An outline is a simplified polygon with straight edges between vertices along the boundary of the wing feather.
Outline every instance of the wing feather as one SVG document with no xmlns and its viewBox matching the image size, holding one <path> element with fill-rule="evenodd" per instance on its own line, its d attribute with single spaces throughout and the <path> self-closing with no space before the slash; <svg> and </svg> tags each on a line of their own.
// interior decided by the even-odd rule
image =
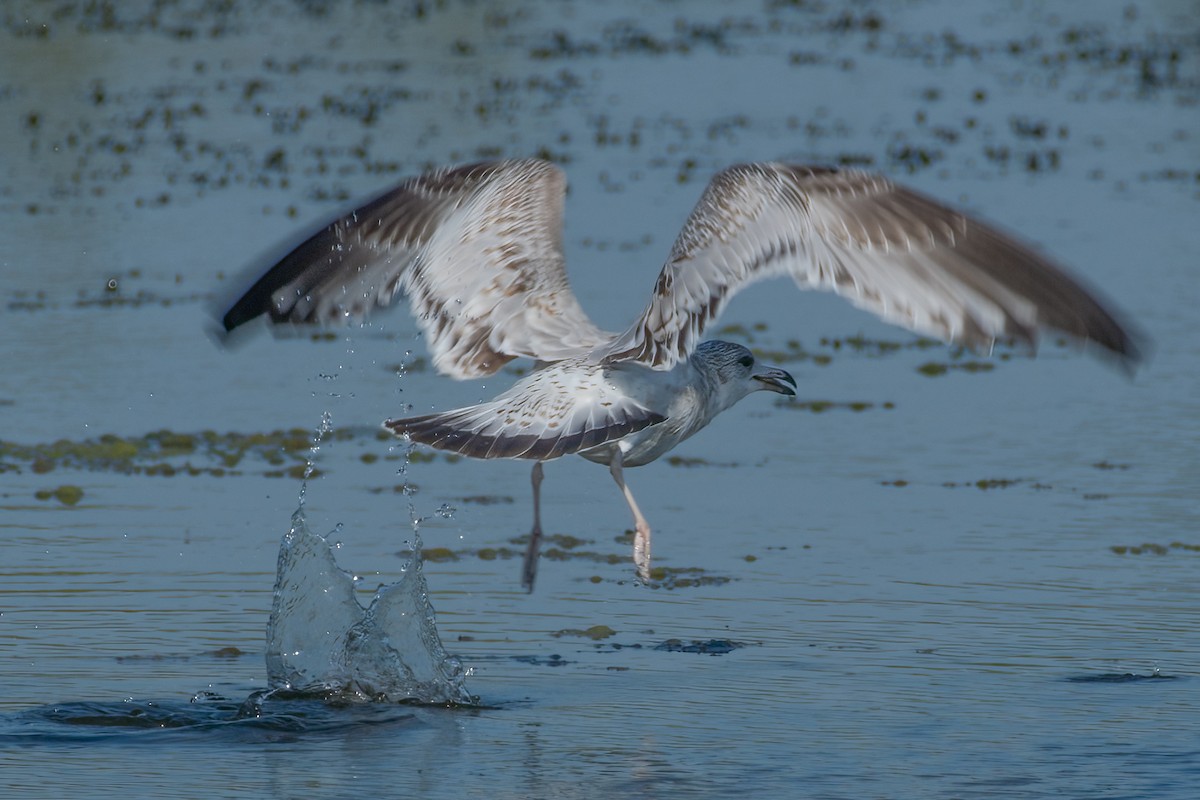
<svg viewBox="0 0 1200 800">
<path fill-rule="evenodd" d="M 551 361 L 581 354 L 613 338 L 592 324 L 568 285 L 562 251 L 561 232 L 565 179 L 561 170 L 546 161 L 533 159 L 475 164 L 439 170 L 410 180 L 322 228 L 270 269 L 223 317 L 228 331 L 265 312 L 275 321 L 312 322 L 360 321 L 375 307 L 388 305 L 396 294 L 405 293 L 429 344 L 436 368 L 454 378 L 468 378 L 491 374 L 516 356 Z"/>
<path fill-rule="evenodd" d="M 1036 345 L 1039 329 L 1050 328 L 1096 343 L 1132 363 L 1140 356 L 1134 338 L 1111 310 L 1068 273 L 1026 245 L 973 218 L 876 174 L 768 162 L 733 166 L 714 177 L 675 242 L 646 309 L 630 328 L 594 353 L 608 362 L 630 360 L 666 370 L 687 357 L 700 341 L 704 329 L 738 290 L 758 280 L 788 273 L 801 289 L 831 290 L 888 321 L 921 333 L 986 351 L 1000 337 Z"/>
</svg>

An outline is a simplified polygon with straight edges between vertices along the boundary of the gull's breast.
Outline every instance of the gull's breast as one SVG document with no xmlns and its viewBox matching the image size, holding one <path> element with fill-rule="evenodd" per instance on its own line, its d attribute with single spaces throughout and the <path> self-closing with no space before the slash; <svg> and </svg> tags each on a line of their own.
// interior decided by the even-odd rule
<svg viewBox="0 0 1200 800">
<path fill-rule="evenodd" d="M 622 457 L 622 465 L 628 467 L 645 465 L 659 458 L 706 425 L 709 420 L 705 399 L 694 385 L 675 386 L 666 411 L 666 419 L 662 422 L 632 433 L 620 439 L 577 453 L 583 457 L 596 463 L 609 464 L 619 447 Z"/>
</svg>

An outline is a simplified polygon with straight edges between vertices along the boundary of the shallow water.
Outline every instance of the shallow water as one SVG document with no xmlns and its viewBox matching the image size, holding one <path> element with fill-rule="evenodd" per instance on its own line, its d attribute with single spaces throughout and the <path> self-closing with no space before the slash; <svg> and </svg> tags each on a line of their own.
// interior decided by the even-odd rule
<svg viewBox="0 0 1200 800">
<path fill-rule="evenodd" d="M 381 795 L 526 797 L 611 795 L 879 797 L 1192 797 L 1200 771 L 1197 734 L 1200 576 L 1200 352 L 1195 335 L 1199 147 L 1194 126 L 1200 76 L 1195 2 L 992 5 L 985 11 L 950 2 L 786 3 L 431 4 L 421 13 L 389 4 L 120 4 L 118 13 L 9 3 L 0 34 L 0 293 L 6 346 L 0 400 L 0 777 L 20 797 Z M 213 313 L 273 251 L 314 220 L 433 163 L 534 152 L 559 159 L 571 180 L 565 241 L 573 285 L 599 325 L 619 329 L 640 305 L 672 238 L 712 172 L 737 160 L 776 158 L 867 164 L 1021 232 L 1101 287 L 1153 340 L 1153 358 L 1134 378 L 1049 341 L 1036 360 L 1017 353 L 985 359 L 919 343 L 828 296 L 802 296 L 783 282 L 751 288 L 729 307 L 726 336 L 782 356 L 802 387 L 797 404 L 752 396 L 666 460 L 626 475 L 655 530 L 655 585 L 632 581 L 625 505 L 602 468 L 577 460 L 548 465 L 542 509 L 552 540 L 533 596 L 519 590 L 520 555 L 530 516 L 527 466 L 437 459 L 411 463 L 375 427 L 404 408 L 445 408 L 494 395 L 512 376 L 459 385 L 432 374 L 411 320 L 389 313 L 362 330 L 247 337 L 226 349 L 212 338 Z M 338 561 L 360 577 L 361 600 L 402 575 L 412 533 L 408 503 L 422 519 L 426 577 L 443 642 L 465 665 L 478 708 L 325 704 L 301 697 L 254 705 L 268 683 L 264 656 L 279 538 L 289 530 L 311 434 L 327 411 L 333 419 L 305 499 L 310 526 L 339 532 Z"/>
</svg>

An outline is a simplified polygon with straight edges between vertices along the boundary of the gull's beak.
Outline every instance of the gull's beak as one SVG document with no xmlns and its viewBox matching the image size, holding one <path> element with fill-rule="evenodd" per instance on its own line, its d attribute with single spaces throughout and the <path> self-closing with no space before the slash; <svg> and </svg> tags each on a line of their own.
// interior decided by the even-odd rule
<svg viewBox="0 0 1200 800">
<path fill-rule="evenodd" d="M 796 396 L 796 382 L 792 375 L 785 370 L 774 367 L 763 367 L 750 376 L 761 384 L 759 388 L 779 393 L 791 397 Z"/>
</svg>

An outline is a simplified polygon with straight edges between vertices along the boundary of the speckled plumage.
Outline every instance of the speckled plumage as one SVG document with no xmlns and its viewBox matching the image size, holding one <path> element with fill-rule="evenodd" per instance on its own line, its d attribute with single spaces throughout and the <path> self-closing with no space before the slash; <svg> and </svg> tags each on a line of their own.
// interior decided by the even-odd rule
<svg viewBox="0 0 1200 800">
<path fill-rule="evenodd" d="M 520 458 L 533 460 L 534 528 L 523 571 L 523 582 L 532 588 L 539 539 L 542 462 L 573 453 L 609 466 L 635 517 L 635 562 L 643 579 L 649 571 L 649 528 L 623 480 L 622 468 L 651 462 L 706 425 L 721 411 L 756 389 L 794 394 L 795 381 L 784 370 L 756 365 L 750 350 L 730 343 L 701 341 L 705 329 L 738 290 L 762 278 L 787 275 L 801 288 L 831 290 L 892 323 L 985 351 L 1000 337 L 1035 345 L 1042 327 L 1098 344 L 1130 365 L 1140 356 L 1133 338 L 1107 307 L 1051 261 L 991 227 L 874 173 L 759 162 L 730 167 L 714 176 L 675 242 L 643 312 L 620 334 L 605 333 L 589 320 L 567 283 L 560 235 L 565 182 L 561 169 L 533 158 L 446 168 L 411 179 L 318 231 L 261 277 L 223 318 L 230 330 L 265 312 L 275 321 L 324 322 L 361 319 L 399 294 L 406 294 L 440 372 L 459 379 L 490 375 L 515 357 L 535 359 L 540 367 L 495 399 L 467 408 L 385 422 L 389 430 L 418 442 L 480 458 Z"/>
</svg>

